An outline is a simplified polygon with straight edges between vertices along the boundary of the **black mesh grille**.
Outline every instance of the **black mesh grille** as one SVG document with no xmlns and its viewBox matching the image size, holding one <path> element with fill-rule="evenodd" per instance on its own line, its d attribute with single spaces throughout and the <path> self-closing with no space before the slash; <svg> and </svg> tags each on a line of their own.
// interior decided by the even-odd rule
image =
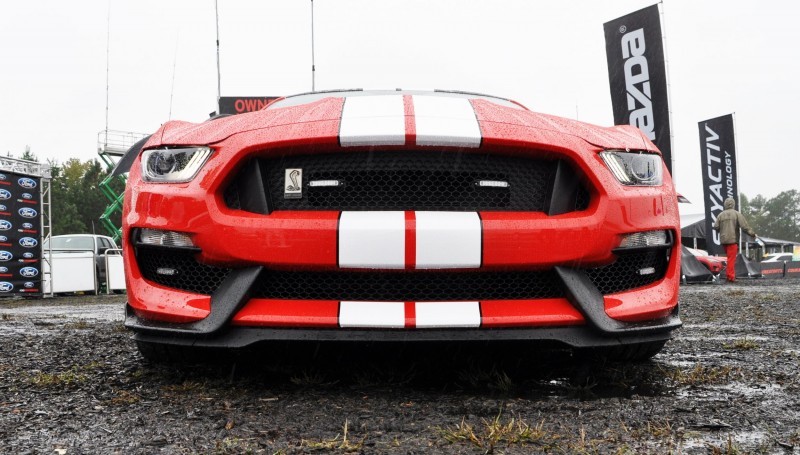
<svg viewBox="0 0 800 455">
<path fill-rule="evenodd" d="M 621 254 L 615 262 L 607 266 L 587 270 L 587 274 L 603 295 L 634 289 L 656 282 L 665 276 L 668 263 L 668 250 L 657 250 L 640 252 L 629 254 Z M 640 270 L 652 268 L 654 272 L 642 275 Z"/>
<path fill-rule="evenodd" d="M 560 282 L 553 271 L 504 271 L 333 271 L 317 272 L 309 271 L 266 271 L 251 295 L 258 298 L 372 301 L 463 301 L 533 299 L 560 297 L 564 295 Z M 210 296 L 228 275 L 229 269 L 202 264 L 196 261 L 192 253 L 148 248 L 140 248 L 137 252 L 137 260 L 143 277 L 160 285 Z M 634 289 L 656 282 L 665 276 L 668 260 L 667 251 L 659 250 L 620 255 L 617 261 L 607 266 L 585 270 L 591 280 L 603 295 Z M 158 268 L 175 270 L 175 274 L 169 275 L 157 272 Z M 654 272 L 642 275 L 640 270 L 653 267 Z"/>
<path fill-rule="evenodd" d="M 138 248 L 136 256 L 140 270 L 144 278 L 161 285 L 168 287 L 206 295 L 211 295 L 228 275 L 230 269 L 216 267 L 199 263 L 194 259 L 194 253 L 170 250 L 149 248 Z M 173 275 L 158 272 L 158 268 L 176 271 Z"/>
<path fill-rule="evenodd" d="M 270 210 L 435 210 L 454 211 L 463 210 L 547 211 L 557 161 L 489 154 L 467 153 L 437 153 L 413 151 L 380 151 L 376 152 L 288 156 L 261 160 L 260 165 L 265 175 Z M 285 169 L 302 168 L 303 196 L 298 199 L 285 199 L 284 194 Z M 240 208 L 239 197 L 242 190 L 235 183 L 225 191 L 224 198 L 230 208 Z M 575 207 L 579 211 L 588 207 L 589 193 L 581 187 L 575 196 Z M 309 181 L 336 180 L 341 184 L 337 187 L 309 187 Z M 508 188 L 479 186 L 479 181 L 499 181 L 508 183 Z"/>
<path fill-rule="evenodd" d="M 512 299 L 533 299 L 563 296 L 563 293 L 554 272 L 522 272 L 516 271 L 494 272 L 452 272 L 430 271 L 366 272 L 338 271 L 334 272 L 273 272 L 264 275 L 254 296 L 281 299 L 307 299 L 361 301 L 466 301 Z"/>
</svg>

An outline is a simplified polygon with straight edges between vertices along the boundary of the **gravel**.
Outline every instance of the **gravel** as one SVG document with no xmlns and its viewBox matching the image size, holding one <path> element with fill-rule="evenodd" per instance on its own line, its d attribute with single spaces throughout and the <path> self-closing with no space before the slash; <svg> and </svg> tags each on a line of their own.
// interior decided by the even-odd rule
<svg viewBox="0 0 800 455">
<path fill-rule="evenodd" d="M 223 355 L 200 365 L 157 365 L 142 360 L 121 321 L 125 296 L 77 296 L 40 300 L 0 300 L 0 453 L 76 454 L 81 453 L 346 453 L 800 453 L 800 381 L 797 374 L 800 355 L 800 279 L 779 281 L 753 280 L 731 285 L 686 285 L 680 290 L 683 327 L 654 360 L 638 364 L 609 363 L 560 349 L 521 344 L 473 345 L 264 345 L 258 350 Z"/>
</svg>

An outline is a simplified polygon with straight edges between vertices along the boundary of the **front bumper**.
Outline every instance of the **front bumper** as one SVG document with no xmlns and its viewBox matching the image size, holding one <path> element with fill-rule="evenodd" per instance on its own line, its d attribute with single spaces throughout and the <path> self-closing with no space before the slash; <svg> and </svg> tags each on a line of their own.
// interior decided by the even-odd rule
<svg viewBox="0 0 800 455">
<path fill-rule="evenodd" d="M 556 341 L 575 347 L 596 347 L 669 340 L 671 331 L 681 326 L 677 305 L 667 316 L 644 322 L 625 322 L 610 318 L 605 310 L 604 299 L 585 272 L 580 270 L 556 267 L 555 271 L 564 287 L 566 299 L 585 318 L 586 324 L 564 327 L 466 329 L 384 330 L 369 329 L 253 327 L 230 325 L 231 321 L 248 302 L 253 288 L 264 271 L 261 266 L 238 270 L 228 276 L 211 298 L 211 310 L 208 316 L 195 322 L 177 323 L 149 320 L 138 317 L 130 305 L 126 306 L 125 326 L 137 332 L 137 340 L 183 345 L 236 348 L 262 341 L 292 340 L 303 341 L 385 341 L 406 342 L 410 341 L 527 340 L 543 340 Z"/>
</svg>

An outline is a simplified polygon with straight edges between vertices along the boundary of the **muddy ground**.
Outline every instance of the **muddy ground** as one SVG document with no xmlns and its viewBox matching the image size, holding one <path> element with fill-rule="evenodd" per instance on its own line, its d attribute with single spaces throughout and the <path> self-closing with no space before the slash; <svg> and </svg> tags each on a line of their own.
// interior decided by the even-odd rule
<svg viewBox="0 0 800 455">
<path fill-rule="evenodd" d="M 732 285 L 685 286 L 681 291 L 683 327 L 654 360 L 639 364 L 592 362 L 559 349 L 544 353 L 530 346 L 458 346 L 325 348 L 268 346 L 258 353 L 241 353 L 211 364 L 177 367 L 149 364 L 140 357 L 122 323 L 123 296 L 74 296 L 44 300 L 0 300 L 0 453 L 304 453 L 309 452 L 424 453 L 800 453 L 800 280 L 756 280 Z"/>
</svg>

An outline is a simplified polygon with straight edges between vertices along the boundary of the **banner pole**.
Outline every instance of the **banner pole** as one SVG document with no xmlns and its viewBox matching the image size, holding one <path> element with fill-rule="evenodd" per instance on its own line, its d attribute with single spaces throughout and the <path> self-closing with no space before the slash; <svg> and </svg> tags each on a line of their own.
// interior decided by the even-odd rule
<svg viewBox="0 0 800 455">
<path fill-rule="evenodd" d="M 674 148 L 674 125 L 672 116 L 671 86 L 670 81 L 669 64 L 667 40 L 665 13 L 664 1 L 662 0 L 658 3 L 661 5 L 660 12 L 662 35 L 662 40 L 664 57 L 665 71 L 667 90 L 668 116 L 670 128 L 670 145 L 673 150 Z M 676 160 L 675 157 L 676 153 L 671 150 L 670 153 L 670 166 L 671 174 L 674 182 L 676 170 L 675 164 Z"/>
</svg>

